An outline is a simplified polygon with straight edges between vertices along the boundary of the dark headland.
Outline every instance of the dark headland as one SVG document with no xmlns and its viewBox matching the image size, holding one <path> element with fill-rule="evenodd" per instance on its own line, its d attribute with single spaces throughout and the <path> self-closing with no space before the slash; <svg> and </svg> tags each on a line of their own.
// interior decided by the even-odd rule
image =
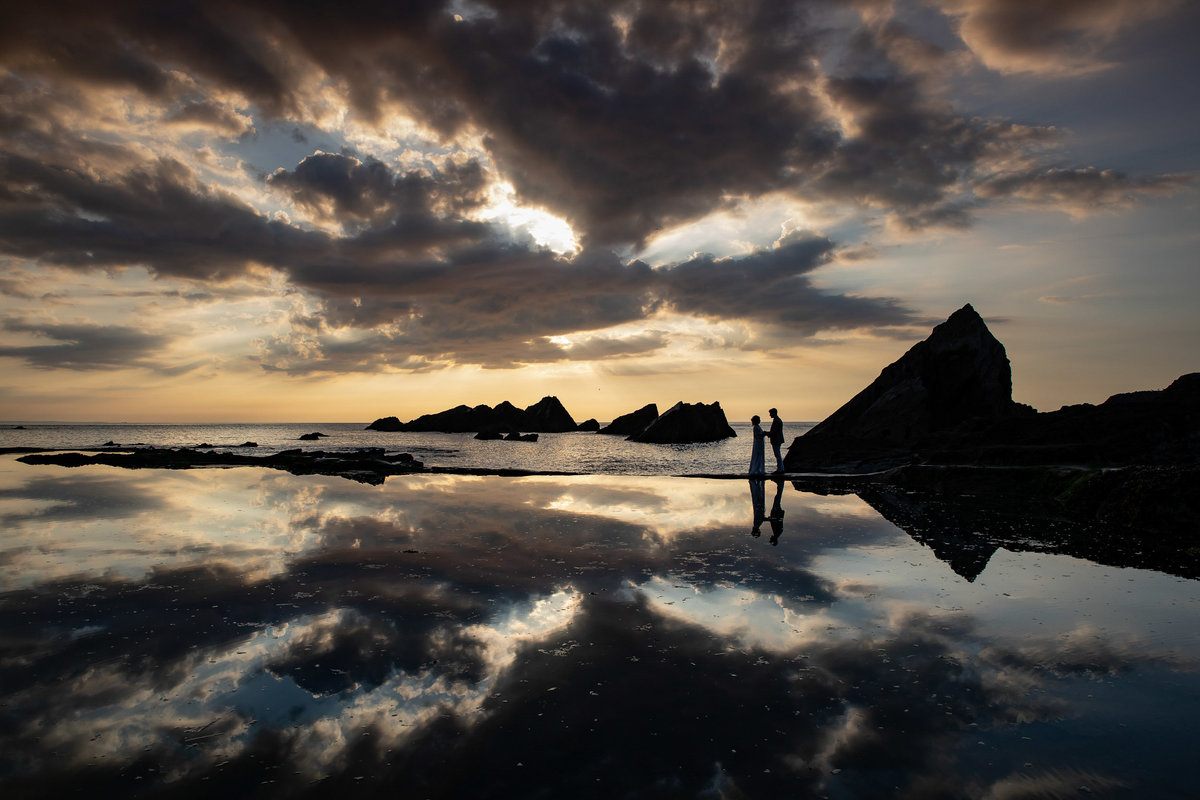
<svg viewBox="0 0 1200 800">
<path fill-rule="evenodd" d="M 1011 368 L 1005 350 L 969 303 L 880 373 L 879 377 L 818 425 L 793 441 L 785 456 L 785 470 L 799 489 L 858 494 L 887 518 L 917 537 L 989 528 L 1006 547 L 1027 537 L 1018 520 L 1041 525 L 1056 520 L 1106 524 L 1158 538 L 1157 544 L 1200 553 L 1200 373 L 1185 374 L 1165 389 L 1117 394 L 1098 405 L 1080 404 L 1042 413 L 1012 400 Z"/>
<path fill-rule="evenodd" d="M 1012 400 L 1011 366 L 1003 347 L 969 303 L 933 330 L 932 334 L 882 371 L 878 378 L 817 426 L 794 440 L 784 460 L 789 471 L 864 473 L 910 464 L 1014 466 L 1057 465 L 1120 467 L 1136 465 L 1195 465 L 1200 459 L 1200 373 L 1184 375 L 1162 391 L 1141 391 L 1115 395 L 1099 405 L 1079 404 L 1043 414 Z"/>
</svg>

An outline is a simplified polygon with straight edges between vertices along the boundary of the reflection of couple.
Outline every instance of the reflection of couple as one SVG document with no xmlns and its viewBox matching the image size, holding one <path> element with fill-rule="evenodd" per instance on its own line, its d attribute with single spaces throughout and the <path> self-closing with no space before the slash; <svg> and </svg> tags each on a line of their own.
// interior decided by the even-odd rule
<svg viewBox="0 0 1200 800">
<path fill-rule="evenodd" d="M 753 514 L 753 523 L 751 535 L 756 537 L 761 535 L 761 523 L 765 520 L 771 524 L 772 533 L 770 544 L 777 545 L 782 532 L 782 524 L 784 513 L 781 504 L 784 483 L 782 479 L 776 479 L 777 488 L 770 515 L 766 516 L 764 512 L 765 504 L 765 481 L 761 479 L 750 479 L 750 485 Z"/>
<path fill-rule="evenodd" d="M 783 442 L 783 424 L 776 408 L 772 408 L 768 411 L 772 419 L 769 431 L 764 432 L 760 426 L 761 418 L 757 415 L 752 416 L 752 454 L 748 472 L 752 475 L 765 475 L 764 440 L 769 439 L 771 443 L 776 463 L 775 473 L 783 473 L 783 466 L 780 448 Z"/>
</svg>

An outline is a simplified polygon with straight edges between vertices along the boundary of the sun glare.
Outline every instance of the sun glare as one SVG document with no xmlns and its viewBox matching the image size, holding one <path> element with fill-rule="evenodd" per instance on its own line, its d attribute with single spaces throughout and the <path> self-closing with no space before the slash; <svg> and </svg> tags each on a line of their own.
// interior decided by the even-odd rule
<svg viewBox="0 0 1200 800">
<path fill-rule="evenodd" d="M 502 223 L 516 232 L 526 232 L 536 243 L 562 255 L 569 255 L 578 251 L 579 243 L 572 228 L 566 221 L 539 208 L 521 205 L 518 201 L 514 187 L 507 182 L 492 185 L 491 202 L 478 214 L 481 220 Z"/>
</svg>

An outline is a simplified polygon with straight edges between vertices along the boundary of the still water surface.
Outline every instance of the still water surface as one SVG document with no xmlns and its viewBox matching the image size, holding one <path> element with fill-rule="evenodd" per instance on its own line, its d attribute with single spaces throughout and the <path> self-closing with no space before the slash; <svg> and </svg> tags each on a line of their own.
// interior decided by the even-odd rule
<svg viewBox="0 0 1200 800">
<path fill-rule="evenodd" d="M 514 478 L 422 474 L 391 478 L 380 486 L 252 468 L 187 471 L 33 467 L 2 457 L 0 471 L 0 782 L 5 797 L 328 797 L 480 797 L 1179 798 L 1200 796 L 1194 723 L 1200 708 L 1200 583 L 1177 575 L 1096 563 L 1060 554 L 998 550 L 964 577 L 857 497 L 806 494 L 785 483 L 610 475 Z M 783 509 L 781 520 L 754 519 L 760 489 L 765 510 Z"/>
<path fill-rule="evenodd" d="M 543 472 L 652 475 L 728 474 L 745 473 L 749 463 L 752 439 L 750 422 L 732 422 L 737 437 L 717 442 L 681 445 L 664 445 L 629 442 L 624 437 L 583 433 L 541 433 L 537 443 L 475 440 L 472 433 L 417 433 L 366 431 L 364 423 L 165 424 L 61 424 L 12 422 L 0 424 L 0 447 L 28 447 L 59 449 L 98 448 L 111 442 L 123 446 L 192 447 L 206 443 L 218 448 L 253 441 L 258 447 L 236 451 L 262 456 L 285 449 L 319 450 L 337 452 L 380 446 L 391 452 L 408 452 L 427 466 L 451 468 L 507 468 Z M 787 443 L 811 428 L 814 423 L 787 422 L 784 431 Z M 314 431 L 324 436 L 316 441 L 302 441 L 297 437 Z"/>
</svg>

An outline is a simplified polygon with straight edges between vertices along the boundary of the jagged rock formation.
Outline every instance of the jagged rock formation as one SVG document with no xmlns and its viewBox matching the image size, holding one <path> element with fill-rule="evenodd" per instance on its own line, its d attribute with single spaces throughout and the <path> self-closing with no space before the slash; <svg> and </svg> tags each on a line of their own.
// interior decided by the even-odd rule
<svg viewBox="0 0 1200 800">
<path fill-rule="evenodd" d="M 577 424 L 556 396 L 547 396 L 525 409 L 525 414 L 530 418 L 530 424 L 518 426 L 521 430 L 543 432 L 571 432 L 577 429 Z"/>
<path fill-rule="evenodd" d="M 636 411 L 616 417 L 609 425 L 599 429 L 597 433 L 609 435 L 633 436 L 642 432 L 649 425 L 657 419 L 659 415 L 656 403 L 649 403 Z"/>
<path fill-rule="evenodd" d="M 784 460 L 787 471 L 866 472 L 911 463 L 1014 465 L 1075 464 L 1097 466 L 1200 463 L 1200 374 L 1184 375 L 1165 390 L 1118 394 L 1099 406 L 1078 405 L 1043 414 L 1011 400 L 1011 370 L 1003 345 L 998 342 L 969 303 L 935 328 L 929 337 L 884 370 L 877 379 L 824 421 L 793 442 Z"/>
<path fill-rule="evenodd" d="M 929 435 L 952 428 L 974 418 L 1010 418 L 1033 410 L 1016 405 L 1011 398 L 1011 369 L 1005 350 L 969 303 L 933 329 L 931 335 L 882 371 L 879 377 L 821 423 L 793 442 L 784 461 L 787 469 L 828 469 L 846 460 L 847 455 L 861 461 L 890 461 L 906 459 Z"/>
<path fill-rule="evenodd" d="M 577 427 L 577 431 L 582 432 L 598 432 L 600 429 L 600 423 L 594 418 L 590 418 L 582 422 Z"/>
<path fill-rule="evenodd" d="M 641 432 L 628 437 L 631 441 L 666 444 L 681 443 L 698 443 L 716 441 L 736 436 L 718 402 L 706 405 L 702 403 L 692 404 L 679 402 L 658 417 Z"/>
<path fill-rule="evenodd" d="M 556 396 L 546 396 L 536 403 L 522 410 L 504 400 L 494 408 L 483 404 L 473 407 L 462 405 L 440 412 L 423 415 L 404 424 L 395 417 L 380 418 L 367 426 L 366 430 L 425 432 L 489 432 L 499 431 L 503 433 L 521 431 L 546 432 L 562 432 L 575 431 L 578 426 Z"/>
</svg>

